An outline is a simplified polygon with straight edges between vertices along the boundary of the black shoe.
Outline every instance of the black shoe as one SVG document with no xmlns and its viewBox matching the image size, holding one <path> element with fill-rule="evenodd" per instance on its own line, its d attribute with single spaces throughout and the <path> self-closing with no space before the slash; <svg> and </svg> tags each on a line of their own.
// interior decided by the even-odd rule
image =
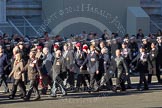
<svg viewBox="0 0 162 108">
<path fill-rule="evenodd" d="M 138 84 L 137 89 L 139 91 L 141 91 L 142 90 L 141 85 L 142 84 Z"/>
<path fill-rule="evenodd" d="M 127 86 L 127 89 L 132 89 L 132 87 L 131 86 Z"/>
<path fill-rule="evenodd" d="M 67 94 L 67 92 L 63 93 L 63 96 L 66 96 Z"/>
<path fill-rule="evenodd" d="M 121 88 L 121 86 L 119 85 L 114 85 L 114 87 L 118 90 L 122 89 Z"/>
<path fill-rule="evenodd" d="M 25 98 L 27 96 L 25 94 L 27 93 L 24 94 L 21 94 L 19 95 L 21 99 Z"/>
<path fill-rule="evenodd" d="M 9 99 L 14 99 L 14 96 L 10 95 L 9 94 Z"/>
<path fill-rule="evenodd" d="M 47 93 L 47 91 L 44 87 L 41 91 L 42 96 L 43 95 L 46 95 Z"/>
<path fill-rule="evenodd" d="M 148 87 L 144 87 L 143 91 L 144 90 L 149 90 L 149 88 Z"/>
<path fill-rule="evenodd" d="M 40 96 L 38 96 L 32 100 L 36 101 L 40 99 Z"/>
<path fill-rule="evenodd" d="M 108 86 L 107 88 L 106 86 L 106 90 L 112 90 L 112 87 Z"/>
<path fill-rule="evenodd" d="M 92 90 L 91 88 L 88 88 L 87 91 L 89 94 L 93 91 Z"/>
<path fill-rule="evenodd" d="M 120 91 L 121 93 L 125 93 L 126 91 L 126 89 L 121 89 Z"/>
<path fill-rule="evenodd" d="M 75 91 L 73 92 L 79 92 L 83 90 L 79 87 L 75 88 Z"/>
<path fill-rule="evenodd" d="M 112 87 L 112 91 L 116 93 L 117 93 L 117 91 L 116 87 Z"/>
<path fill-rule="evenodd" d="M 21 100 L 22 99 L 26 98 L 26 96 L 20 96 Z"/>
<path fill-rule="evenodd" d="M 162 80 L 159 80 L 158 83 L 161 84 L 162 84 Z"/>
<path fill-rule="evenodd" d="M 151 84 L 151 81 L 148 81 L 148 84 Z"/>
<path fill-rule="evenodd" d="M 96 88 L 92 91 L 95 92 L 99 92 L 99 88 Z"/>
<path fill-rule="evenodd" d="M 75 87 L 70 87 L 70 91 L 73 92 L 75 92 L 76 91 Z"/>
<path fill-rule="evenodd" d="M 54 98 L 58 96 L 54 95 L 50 95 L 50 97 L 53 97 Z"/>
<path fill-rule="evenodd" d="M 89 90 L 89 88 L 88 87 L 84 87 L 83 91 L 85 92 Z"/>
<path fill-rule="evenodd" d="M 26 97 L 24 97 L 23 100 L 25 101 L 29 101 L 30 99 Z"/>
<path fill-rule="evenodd" d="M 137 87 L 138 92 L 139 91 L 140 91 L 144 90 L 140 87 Z"/>
<path fill-rule="evenodd" d="M 101 90 L 105 89 L 105 86 L 103 85 L 102 84 L 99 88 L 99 90 Z"/>
<path fill-rule="evenodd" d="M 9 89 L 8 89 L 3 92 L 5 94 L 9 93 Z"/>
</svg>

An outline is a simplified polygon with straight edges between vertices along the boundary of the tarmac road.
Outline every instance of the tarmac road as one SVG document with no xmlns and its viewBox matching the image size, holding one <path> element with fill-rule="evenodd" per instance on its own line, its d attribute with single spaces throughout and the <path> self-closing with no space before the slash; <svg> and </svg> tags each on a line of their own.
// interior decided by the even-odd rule
<svg viewBox="0 0 162 108">
<path fill-rule="evenodd" d="M 96 93 L 92 93 L 90 94 L 86 92 L 72 93 L 68 93 L 68 95 L 64 97 L 58 96 L 57 98 L 53 98 L 48 95 L 41 95 L 41 99 L 38 101 L 32 101 L 25 102 L 21 99 L 18 97 L 17 97 L 13 100 L 9 100 L 8 98 L 8 94 L 6 94 L 0 93 L 0 108 L 162 108 L 162 84 L 153 83 L 153 84 L 149 86 L 150 88 L 150 90 L 144 91 L 138 91 L 135 89 L 136 85 L 137 84 L 133 84 L 134 89 L 130 89 L 125 92 L 113 93 L 115 92 L 109 91 L 103 91 Z M 138 81 L 138 78 L 135 78 L 131 80 L 135 81 L 134 82 Z"/>
</svg>

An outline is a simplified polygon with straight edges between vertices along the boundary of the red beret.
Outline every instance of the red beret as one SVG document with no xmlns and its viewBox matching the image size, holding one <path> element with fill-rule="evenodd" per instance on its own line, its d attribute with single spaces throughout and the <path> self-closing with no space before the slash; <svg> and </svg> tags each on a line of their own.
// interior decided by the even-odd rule
<svg viewBox="0 0 162 108">
<path fill-rule="evenodd" d="M 81 43 L 75 43 L 77 44 L 74 46 L 79 47 L 81 46 Z"/>
<path fill-rule="evenodd" d="M 87 50 L 88 48 L 88 46 L 83 46 L 83 48 L 81 48 Z"/>
<path fill-rule="evenodd" d="M 54 46 L 53 44 L 53 48 L 57 48 L 58 50 L 59 46 L 55 44 Z"/>
<path fill-rule="evenodd" d="M 37 46 L 37 49 L 42 49 L 42 46 Z"/>
</svg>

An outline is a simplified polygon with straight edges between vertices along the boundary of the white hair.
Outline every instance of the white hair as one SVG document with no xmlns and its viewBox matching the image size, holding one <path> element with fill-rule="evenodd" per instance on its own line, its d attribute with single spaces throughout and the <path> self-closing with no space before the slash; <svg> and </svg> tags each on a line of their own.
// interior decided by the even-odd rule
<svg viewBox="0 0 162 108">
<path fill-rule="evenodd" d="M 43 53 L 48 53 L 49 51 L 50 50 L 46 47 L 43 48 Z"/>
</svg>

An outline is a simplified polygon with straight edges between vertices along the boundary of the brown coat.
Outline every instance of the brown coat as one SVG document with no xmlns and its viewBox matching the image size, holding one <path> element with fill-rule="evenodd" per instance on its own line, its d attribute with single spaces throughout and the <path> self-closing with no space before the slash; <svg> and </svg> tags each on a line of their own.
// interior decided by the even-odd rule
<svg viewBox="0 0 162 108">
<path fill-rule="evenodd" d="M 29 59 L 28 62 L 24 68 L 23 72 L 24 71 L 27 71 L 28 73 L 28 79 L 31 80 L 35 80 L 39 74 L 41 77 L 41 73 L 38 67 L 37 59 L 33 60 Z"/>
<path fill-rule="evenodd" d="M 14 79 L 20 79 L 24 80 L 24 77 L 22 76 L 24 76 L 22 72 L 23 68 L 24 68 L 24 64 L 22 60 L 19 62 L 14 64 L 13 68 L 9 76 L 10 78 L 13 74 Z"/>
</svg>

